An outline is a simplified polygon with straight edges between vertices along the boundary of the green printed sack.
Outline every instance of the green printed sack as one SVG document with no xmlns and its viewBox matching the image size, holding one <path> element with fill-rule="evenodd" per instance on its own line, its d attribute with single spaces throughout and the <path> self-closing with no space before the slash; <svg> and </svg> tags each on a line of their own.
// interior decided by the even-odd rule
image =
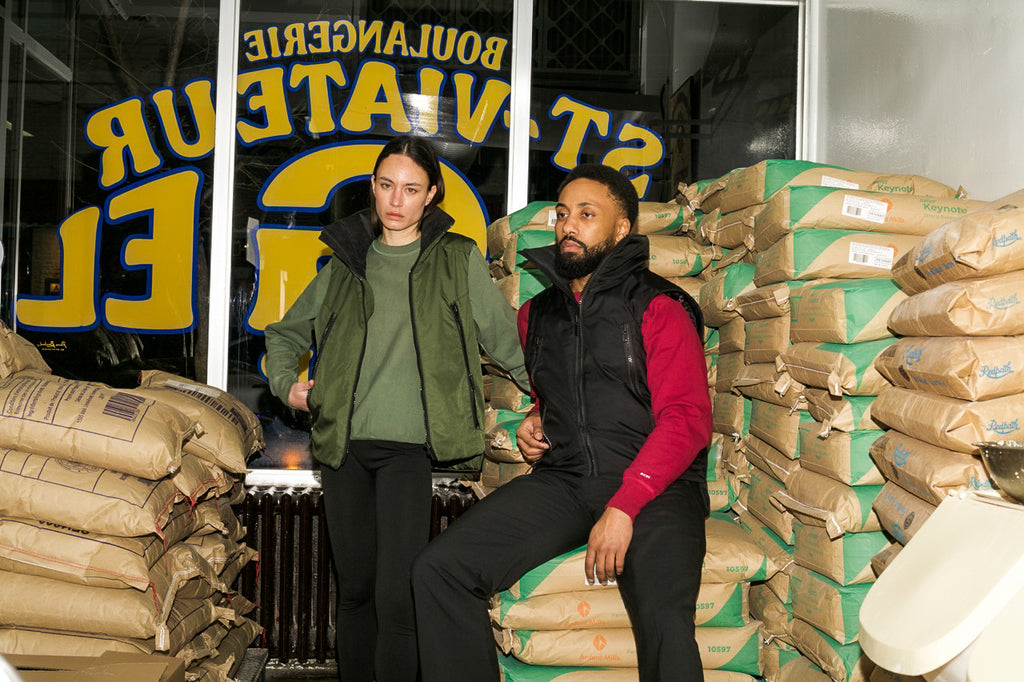
<svg viewBox="0 0 1024 682">
<path fill-rule="evenodd" d="M 604 590 L 587 590 L 534 596 L 526 599 L 514 600 L 508 591 L 501 592 L 489 611 L 492 623 L 501 628 L 515 630 L 551 630 L 617 628 L 630 628 L 631 624 L 619 589 Z M 736 583 L 702 583 L 698 593 L 695 622 L 698 626 L 713 627 L 738 627 L 748 624 L 748 582 Z"/>
<path fill-rule="evenodd" d="M 874 417 L 891 428 L 942 448 L 970 454 L 976 452 L 975 443 L 986 441 L 1011 440 L 1024 440 L 1024 393 L 978 401 L 965 401 L 891 386 L 882 391 L 872 407 Z"/>
<path fill-rule="evenodd" d="M 736 352 L 722 353 L 718 354 L 717 369 L 717 377 L 715 385 L 716 391 L 720 393 L 728 393 L 732 388 L 733 381 L 739 374 L 745 365 L 744 356 L 743 351 L 734 351 Z"/>
<path fill-rule="evenodd" d="M 535 269 L 516 269 L 515 271 L 502 277 L 496 281 L 497 288 L 516 311 L 526 302 L 550 286 L 550 281 L 546 275 Z"/>
<path fill-rule="evenodd" d="M 765 442 L 753 435 L 748 435 L 739 442 L 749 463 L 764 471 L 768 472 L 776 479 L 785 485 L 790 478 L 800 467 L 799 460 L 792 459 Z"/>
<path fill-rule="evenodd" d="M 881 473 L 875 465 L 870 454 L 871 445 L 886 432 L 879 430 L 833 431 L 825 437 L 820 436 L 821 430 L 812 424 L 802 424 L 800 428 L 801 466 L 806 469 L 829 477 L 851 486 L 872 485 L 881 485 L 884 481 Z"/>
<path fill-rule="evenodd" d="M 533 265 L 523 256 L 522 252 L 529 249 L 549 246 L 555 243 L 555 232 L 551 230 L 525 228 L 512 233 L 508 239 L 503 253 L 500 259 L 492 259 L 492 273 L 496 262 L 503 271 L 510 274 L 519 269 L 532 269 Z"/>
<path fill-rule="evenodd" d="M 488 256 L 492 261 L 502 257 L 513 234 L 524 229 L 554 231 L 555 221 L 555 203 L 546 201 L 535 201 L 508 215 L 498 218 L 486 227 L 487 236 Z"/>
<path fill-rule="evenodd" d="M 904 337 L 885 349 L 875 360 L 875 367 L 889 382 L 900 387 L 966 400 L 981 400 L 1011 395 L 1024 392 L 1024 336 L 960 337 Z"/>
<path fill-rule="evenodd" d="M 879 519 L 882 528 L 900 544 L 905 546 L 928 519 L 937 507 L 908 491 L 892 480 L 885 483 L 873 504 L 874 510 Z"/>
<path fill-rule="evenodd" d="M 671 283 L 677 286 L 696 300 L 699 295 L 699 289 L 706 281 L 696 276 L 674 277 L 670 276 L 665 278 Z"/>
<path fill-rule="evenodd" d="M 638 662 L 632 630 L 625 628 L 604 628 L 588 630 L 523 631 L 514 632 L 511 642 L 511 653 L 522 662 L 544 666 L 586 666 L 635 668 Z M 753 622 L 742 627 L 728 628 L 698 627 L 695 633 L 703 667 L 707 670 L 724 670 L 752 675 L 760 675 L 760 650 L 759 623 Z"/>
<path fill-rule="evenodd" d="M 823 228 L 924 236 L 948 222 L 986 206 L 989 202 L 952 198 L 941 198 L 806 185 L 785 187 L 772 196 L 754 222 L 754 242 L 756 250 L 764 250 L 794 229 Z"/>
<path fill-rule="evenodd" d="M 662 233 L 676 233 L 685 228 L 687 221 L 693 214 L 693 209 L 686 203 L 682 203 L 678 201 L 658 202 L 640 201 L 638 207 L 638 215 L 636 229 L 637 234 L 652 235 Z"/>
<path fill-rule="evenodd" d="M 979 457 L 939 447 L 907 435 L 896 430 L 889 430 L 871 444 L 868 452 L 886 480 L 892 481 L 918 497 L 936 506 L 953 491 L 968 490 L 987 492 L 993 491 L 993 483 Z"/>
<path fill-rule="evenodd" d="M 786 372 L 777 370 L 774 363 L 760 362 L 745 365 L 733 381 L 733 391 L 753 400 L 766 402 L 792 409 L 806 409 L 806 402 L 803 397 L 804 386 L 793 380 Z"/>
<path fill-rule="evenodd" d="M 639 682 L 639 674 L 637 668 L 607 668 L 572 666 L 540 666 L 524 663 L 512 656 L 502 655 L 499 659 L 499 669 L 501 682 Z M 703 670 L 704 682 L 758 682 L 755 678 L 746 674 L 717 670 Z"/>
<path fill-rule="evenodd" d="M 806 282 L 796 281 L 786 281 L 773 283 L 758 287 L 736 296 L 736 311 L 747 321 L 769 318 L 788 317 L 791 307 L 790 295 L 792 289 L 806 285 Z"/>
<path fill-rule="evenodd" d="M 795 410 L 755 399 L 751 408 L 750 433 L 775 448 L 789 458 L 796 459 L 800 457 L 799 440 L 799 425 L 815 421 L 806 410 L 799 409 Z"/>
<path fill-rule="evenodd" d="M 705 324 L 714 327 L 720 327 L 738 314 L 735 309 L 736 305 L 736 297 L 745 292 L 754 289 L 753 279 L 754 273 L 754 266 L 746 263 L 738 263 L 718 271 L 700 290 L 698 299 L 704 318 Z"/>
<path fill-rule="evenodd" d="M 901 286 L 904 276 L 912 286 L 917 281 L 923 281 L 925 287 L 930 288 L 948 282 L 992 276 L 1024 269 L 1024 190 L 989 204 L 987 209 L 978 211 L 942 226 L 930 234 L 915 248 L 908 253 L 906 261 L 900 264 Z M 903 273 L 907 270 L 913 270 L 908 276 Z"/>
<path fill-rule="evenodd" d="M 703 245 L 688 237 L 667 234 L 648 235 L 649 249 L 648 267 L 650 271 L 663 277 L 685 277 L 697 275 L 709 267 L 712 261 L 721 258 L 721 249 L 715 246 Z"/>
<path fill-rule="evenodd" d="M 769 563 L 777 567 L 776 575 L 780 572 L 786 570 L 793 562 L 794 547 L 785 541 L 748 511 L 739 514 L 738 524 L 747 534 L 749 538 L 768 557 Z M 775 576 L 768 576 L 770 581 Z"/>
<path fill-rule="evenodd" d="M 486 458 L 496 462 L 513 462 L 520 463 L 524 461 L 517 445 L 515 432 L 524 417 L 522 413 L 501 409 L 494 409 L 489 407 L 485 414 L 485 432 L 484 437 Z"/>
<path fill-rule="evenodd" d="M 808 658 L 823 670 L 834 682 L 868 682 L 870 673 L 875 666 L 863 652 L 858 643 L 842 644 L 798 617 L 791 624 L 791 633 L 794 645 Z"/>
<path fill-rule="evenodd" d="M 730 249 L 753 245 L 753 233 L 756 215 L 764 209 L 763 203 L 724 214 L 717 210 L 703 219 L 699 225 L 701 234 L 708 242 Z"/>
<path fill-rule="evenodd" d="M 889 279 L 870 279 L 866 280 L 848 280 L 814 284 L 794 289 L 790 292 L 790 338 L 792 342 L 807 342 L 856 343 L 891 337 L 887 324 L 890 314 L 907 296 Z"/>
<path fill-rule="evenodd" d="M 748 433 L 752 406 L 751 400 L 731 393 L 716 393 L 712 399 L 712 428 L 715 433 L 719 433 L 732 439 L 737 440 Z"/>
<path fill-rule="evenodd" d="M 893 263 L 905 252 L 914 246 L 921 238 L 912 236 L 820 229 L 800 229 L 788 234 L 777 242 L 757 255 L 754 282 L 757 287 L 788 280 L 810 280 L 818 278 L 856 279 L 890 279 Z"/>
<path fill-rule="evenodd" d="M 871 417 L 871 406 L 875 400 L 875 396 L 836 396 L 823 389 L 817 388 L 805 388 L 804 393 L 808 410 L 814 419 L 822 423 L 819 436 L 826 439 L 833 430 L 848 432 L 856 430 L 882 430 L 883 426 Z"/>
<path fill-rule="evenodd" d="M 898 175 L 856 170 L 808 161 L 768 159 L 751 166 L 735 169 L 705 187 L 698 198 L 701 210 L 708 212 L 717 208 L 724 213 L 764 202 L 784 187 L 796 185 L 812 185 L 883 192 L 904 195 L 917 195 L 952 198 L 959 193 L 949 186 L 918 175 Z"/>
<path fill-rule="evenodd" d="M 857 640 L 859 633 L 859 611 L 871 584 L 841 585 L 825 576 L 800 566 L 798 557 L 797 565 L 792 568 L 793 604 L 793 614 L 816 628 L 841 644 L 848 644 Z M 797 545 L 799 554 L 799 533 Z"/>
<path fill-rule="evenodd" d="M 871 567 L 871 558 L 891 543 L 882 531 L 855 533 L 848 533 L 836 539 L 830 538 L 823 528 L 811 525 L 801 524 L 796 528 L 795 560 L 798 565 L 822 575 L 840 585 L 864 584 L 874 582 L 875 575 Z"/>
<path fill-rule="evenodd" d="M 1024 277 L 1019 271 L 980 279 L 950 282 L 911 296 L 895 307 L 887 323 L 894 333 L 904 336 L 992 336 L 1024 334 Z"/>
<path fill-rule="evenodd" d="M 763 678 L 775 682 L 832 682 L 816 665 L 814 669 L 821 675 L 820 679 L 812 677 L 807 671 L 801 671 L 795 675 L 789 675 L 785 672 L 793 665 L 798 665 L 802 661 L 809 665 L 813 666 L 809 660 L 803 658 L 797 649 L 779 637 L 769 637 L 763 646 L 762 657 L 762 668 Z"/>
<path fill-rule="evenodd" d="M 731 320 L 719 328 L 719 352 L 720 356 L 724 356 L 733 353 L 744 351 L 745 345 L 745 325 L 744 320 L 740 317 L 736 317 Z M 743 363 L 747 361 L 742 354 L 739 356 Z"/>
<path fill-rule="evenodd" d="M 882 489 L 880 485 L 849 486 L 826 476 L 801 468 L 790 479 L 785 489 L 773 494 L 773 502 L 780 505 L 795 516 L 802 523 L 824 527 L 831 538 L 836 538 L 845 533 L 876 531 L 881 529 L 878 518 L 872 509 L 872 504 Z"/>
<path fill-rule="evenodd" d="M 711 511 L 724 512 L 730 509 L 737 500 L 740 488 L 740 484 L 735 476 L 725 475 L 707 483 L 707 487 Z"/>
<path fill-rule="evenodd" d="M 762 623 L 763 631 L 766 639 L 781 638 L 785 639 L 788 635 L 788 627 L 793 618 L 792 606 L 782 602 L 766 583 L 757 583 L 750 587 L 749 601 L 751 618 Z"/>
<path fill-rule="evenodd" d="M 833 395 L 876 396 L 889 385 L 874 367 L 874 360 L 885 348 L 896 342 L 895 337 L 853 344 L 841 344 L 805 342 L 793 344 L 779 355 L 777 367 L 788 372 L 794 379 L 807 386 L 826 389 Z"/>
<path fill-rule="evenodd" d="M 795 517 L 788 511 L 773 502 L 774 496 L 785 490 L 782 483 L 766 472 L 756 466 L 752 465 L 749 474 L 749 485 L 747 499 L 747 511 L 783 542 L 788 545 L 792 545 L 795 539 L 794 532 Z"/>
<path fill-rule="evenodd" d="M 744 349 L 745 359 L 749 364 L 760 363 L 767 363 L 774 364 L 777 357 L 790 343 L 790 321 L 788 316 L 781 316 L 750 321 L 745 323 L 745 344 Z"/>
</svg>

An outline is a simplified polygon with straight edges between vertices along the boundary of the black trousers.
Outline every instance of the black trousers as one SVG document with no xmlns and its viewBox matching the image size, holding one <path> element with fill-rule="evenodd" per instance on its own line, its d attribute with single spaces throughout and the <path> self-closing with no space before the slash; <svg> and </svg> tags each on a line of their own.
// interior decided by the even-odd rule
<svg viewBox="0 0 1024 682">
<path fill-rule="evenodd" d="M 498 682 L 499 676 L 495 644 L 488 620 L 487 595 L 508 588 L 526 572 L 551 558 L 586 543 L 592 527 L 619 484 L 620 477 L 583 478 L 552 471 L 539 470 L 511 481 L 474 505 L 423 551 L 412 570 L 423 682 Z M 633 629 L 639 658 L 640 678 L 643 682 L 688 682 L 704 680 L 694 630 L 695 608 L 705 550 L 706 499 L 698 484 L 678 480 L 640 512 L 634 522 L 634 533 L 618 583 Z"/>
<path fill-rule="evenodd" d="M 346 461 L 336 470 L 324 466 L 321 472 L 327 526 L 338 578 L 337 656 L 340 681 L 353 682 L 416 682 L 418 670 L 415 621 L 410 580 L 411 566 L 416 555 L 428 544 L 430 528 L 431 463 L 424 446 L 386 441 L 352 441 Z"/>
</svg>

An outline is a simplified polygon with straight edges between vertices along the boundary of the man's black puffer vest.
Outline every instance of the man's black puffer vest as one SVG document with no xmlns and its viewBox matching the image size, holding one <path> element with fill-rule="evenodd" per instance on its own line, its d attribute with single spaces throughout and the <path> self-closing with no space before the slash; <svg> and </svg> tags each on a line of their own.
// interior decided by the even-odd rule
<svg viewBox="0 0 1024 682">
<path fill-rule="evenodd" d="M 585 475 L 619 475 L 628 467 L 655 426 L 646 374 L 646 358 L 641 329 L 643 315 L 653 297 L 664 292 L 684 304 L 701 338 L 704 332 L 699 305 L 685 292 L 647 269 L 649 248 L 646 236 L 628 235 L 613 248 L 588 281 L 579 305 L 567 282 L 554 271 L 555 246 L 525 251 L 524 255 L 551 279 L 553 286 L 531 299 L 525 353 L 526 367 L 541 405 L 542 426 L 552 448 L 538 461 L 537 468 L 555 468 Z M 706 448 L 680 478 L 700 482 L 706 480 Z M 706 387 L 706 376 L 693 376 L 686 379 Z"/>
</svg>

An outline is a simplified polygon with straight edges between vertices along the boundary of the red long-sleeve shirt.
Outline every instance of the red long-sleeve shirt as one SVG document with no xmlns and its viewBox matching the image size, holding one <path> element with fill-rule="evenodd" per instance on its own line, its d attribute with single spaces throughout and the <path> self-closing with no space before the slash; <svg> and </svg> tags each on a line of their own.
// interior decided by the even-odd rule
<svg viewBox="0 0 1024 682">
<path fill-rule="evenodd" d="M 655 426 L 631 465 L 624 471 L 622 484 L 606 505 L 617 508 L 634 518 L 644 506 L 662 492 L 688 468 L 701 450 L 708 445 L 711 435 L 711 405 L 707 384 L 703 344 L 683 306 L 666 295 L 658 295 L 652 300 L 643 316 L 641 330 L 647 361 L 647 380 L 651 395 L 651 405 Z M 530 301 L 520 307 L 517 320 L 520 340 L 525 349 Z M 534 410 L 538 409 L 538 397 L 534 395 Z"/>
</svg>

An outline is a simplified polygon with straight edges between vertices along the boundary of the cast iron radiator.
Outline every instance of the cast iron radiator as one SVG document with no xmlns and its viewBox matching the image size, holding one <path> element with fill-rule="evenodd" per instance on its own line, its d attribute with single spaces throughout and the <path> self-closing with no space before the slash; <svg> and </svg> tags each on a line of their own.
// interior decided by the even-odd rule
<svg viewBox="0 0 1024 682">
<path fill-rule="evenodd" d="M 240 521 L 246 528 L 246 544 L 259 551 L 259 561 L 249 563 L 239 576 L 236 589 L 258 606 L 257 617 L 264 630 L 262 646 L 266 647 L 271 660 L 281 664 L 317 664 L 334 660 L 337 595 L 333 561 L 328 542 L 321 492 L 318 487 L 253 486 L 249 488 L 243 503 L 236 508 Z M 473 502 L 474 498 L 468 489 L 448 480 L 436 480 L 433 487 L 431 538 L 442 531 Z"/>
</svg>

